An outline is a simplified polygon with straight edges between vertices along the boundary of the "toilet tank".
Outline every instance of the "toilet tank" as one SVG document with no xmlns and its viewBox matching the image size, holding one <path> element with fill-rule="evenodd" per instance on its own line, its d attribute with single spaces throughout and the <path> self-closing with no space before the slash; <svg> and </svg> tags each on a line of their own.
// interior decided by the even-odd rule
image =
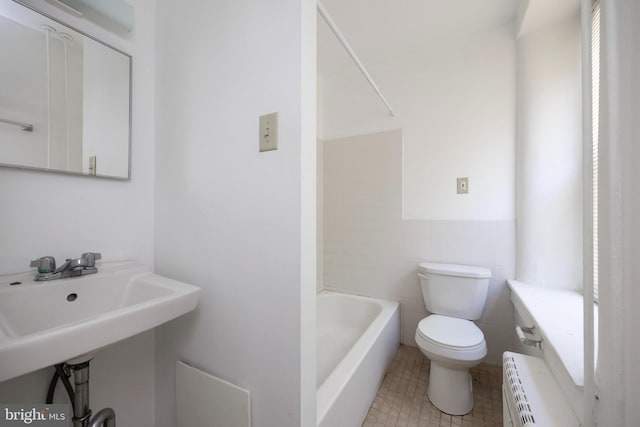
<svg viewBox="0 0 640 427">
<path fill-rule="evenodd" d="M 430 313 L 471 320 L 475 320 L 481 317 L 485 304 L 492 270 L 484 267 L 424 262 L 419 264 L 418 273 L 422 293 L 426 308 Z"/>
</svg>

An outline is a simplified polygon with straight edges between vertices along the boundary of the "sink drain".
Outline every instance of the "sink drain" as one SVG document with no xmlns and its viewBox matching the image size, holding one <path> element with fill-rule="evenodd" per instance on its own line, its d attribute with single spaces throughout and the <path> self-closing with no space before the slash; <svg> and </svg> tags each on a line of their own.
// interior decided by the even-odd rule
<svg viewBox="0 0 640 427">
<path fill-rule="evenodd" d="M 66 301 L 72 302 L 76 300 L 78 296 L 77 293 L 72 293 L 68 295 L 66 299 L 68 300 Z"/>
</svg>

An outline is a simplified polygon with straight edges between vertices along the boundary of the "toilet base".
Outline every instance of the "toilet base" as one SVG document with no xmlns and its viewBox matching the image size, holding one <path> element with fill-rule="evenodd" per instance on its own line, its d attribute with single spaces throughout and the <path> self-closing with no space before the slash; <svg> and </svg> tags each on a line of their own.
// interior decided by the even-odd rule
<svg viewBox="0 0 640 427">
<path fill-rule="evenodd" d="M 435 361 L 431 360 L 429 379 L 429 384 L 427 394 L 429 399 L 433 405 L 443 412 L 452 415 L 464 415 L 470 412 L 473 407 L 472 379 L 468 369 L 453 369 L 444 367 Z"/>
</svg>

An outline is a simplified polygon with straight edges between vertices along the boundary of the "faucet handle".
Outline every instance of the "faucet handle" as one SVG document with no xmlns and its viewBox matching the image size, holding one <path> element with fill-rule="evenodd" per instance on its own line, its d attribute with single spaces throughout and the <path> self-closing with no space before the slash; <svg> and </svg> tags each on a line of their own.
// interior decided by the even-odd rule
<svg viewBox="0 0 640 427">
<path fill-rule="evenodd" d="M 83 261 L 83 265 L 86 267 L 91 267 L 95 266 L 95 261 L 101 259 L 101 253 L 97 253 L 87 252 L 81 255 L 81 260 Z"/>
<path fill-rule="evenodd" d="M 35 267 L 38 269 L 38 273 L 42 273 L 40 274 L 55 272 L 56 268 L 55 258 L 51 256 L 46 256 L 30 261 L 30 267 Z"/>
</svg>

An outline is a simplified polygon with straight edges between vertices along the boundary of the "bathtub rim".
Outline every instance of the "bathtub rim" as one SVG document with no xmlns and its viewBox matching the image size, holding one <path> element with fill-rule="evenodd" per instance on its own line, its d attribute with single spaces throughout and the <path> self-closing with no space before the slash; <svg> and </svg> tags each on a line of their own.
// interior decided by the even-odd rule
<svg viewBox="0 0 640 427">
<path fill-rule="evenodd" d="M 363 361 L 394 315 L 399 316 L 399 302 L 380 298 L 335 291 L 325 289 L 317 293 L 317 297 L 326 296 L 338 296 L 363 300 L 380 305 L 382 309 L 357 340 L 327 377 L 323 383 L 317 386 L 316 393 L 316 409 L 317 425 L 321 424 L 323 420 L 329 412 Z M 395 353 L 399 344 L 399 340 L 393 352 Z"/>
</svg>

